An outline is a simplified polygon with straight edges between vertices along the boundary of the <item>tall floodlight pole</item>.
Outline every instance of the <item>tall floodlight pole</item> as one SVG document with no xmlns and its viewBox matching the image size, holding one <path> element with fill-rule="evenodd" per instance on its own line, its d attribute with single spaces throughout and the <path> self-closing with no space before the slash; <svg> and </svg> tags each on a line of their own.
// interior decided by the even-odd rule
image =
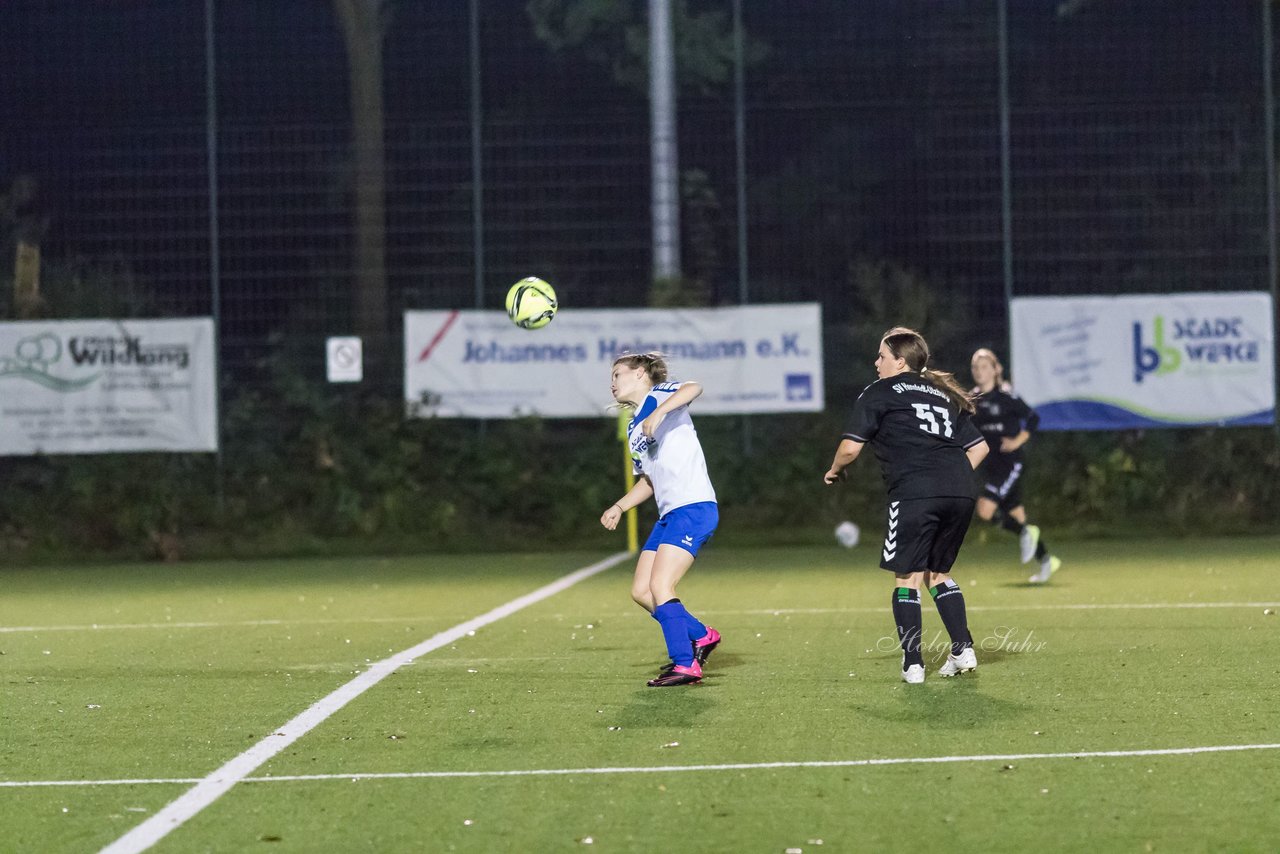
<svg viewBox="0 0 1280 854">
<path fill-rule="evenodd" d="M 742 16 L 742 0 L 733 0 L 734 89 L 735 141 L 735 157 L 737 193 L 736 201 L 739 280 L 739 300 L 744 306 L 749 300 L 749 283 L 747 235 L 746 161 L 745 144 L 746 135 L 745 124 L 745 94 L 744 39 Z"/>
<path fill-rule="evenodd" d="M 469 22 L 470 84 L 471 91 L 470 106 L 472 176 L 473 281 L 475 309 L 484 308 L 484 289 L 485 267 L 484 238 L 482 125 L 483 119 L 481 81 L 482 77 L 479 30 L 479 0 L 471 0 Z"/>
<path fill-rule="evenodd" d="M 204 38 L 206 98 L 206 157 L 208 200 L 208 235 L 210 255 L 209 275 L 210 285 L 210 308 L 214 331 L 213 353 L 214 377 L 216 454 L 215 459 L 215 503 L 220 517 L 225 506 L 224 465 L 221 428 L 221 413 L 222 407 L 220 373 L 221 316 L 218 151 L 218 118 L 215 26 L 215 0 L 206 0 L 204 12 L 205 22 Z"/>
<path fill-rule="evenodd" d="M 747 304 L 749 296 L 749 281 L 747 235 L 747 216 L 745 152 L 745 81 L 742 10 L 742 0 L 733 0 L 734 89 L 735 141 L 735 172 L 737 188 L 736 206 L 739 291 L 740 304 Z M 750 416 L 744 414 L 742 435 L 744 457 L 750 457 L 752 453 L 752 436 Z"/>
<path fill-rule="evenodd" d="M 1273 33 L 1272 0 L 1262 0 L 1262 31 L 1263 47 L 1262 78 L 1264 117 L 1264 159 L 1267 220 L 1266 241 L 1268 264 L 1268 286 L 1272 296 L 1273 310 L 1273 320 L 1280 318 L 1280 302 L 1277 298 L 1278 277 L 1277 238 L 1277 201 L 1275 100 L 1273 74 L 1274 54 Z M 1274 354 L 1275 366 L 1276 395 L 1280 398 L 1280 362 Z M 1276 431 L 1280 431 L 1280 415 L 1275 424 Z M 1273 338 L 1278 324 L 1273 323 Z"/>
<path fill-rule="evenodd" d="M 1006 353 L 1012 353 L 1013 337 L 1011 310 L 1014 286 L 1012 226 L 1009 64 L 1007 0 L 997 0 L 998 56 L 998 87 L 1000 134 L 1002 272 L 1007 328 Z"/>
<path fill-rule="evenodd" d="M 678 158 L 676 142 L 674 55 L 670 0 L 649 0 L 650 79 L 653 258 L 653 276 L 655 280 L 680 277 L 679 195 L 678 190 Z"/>
</svg>

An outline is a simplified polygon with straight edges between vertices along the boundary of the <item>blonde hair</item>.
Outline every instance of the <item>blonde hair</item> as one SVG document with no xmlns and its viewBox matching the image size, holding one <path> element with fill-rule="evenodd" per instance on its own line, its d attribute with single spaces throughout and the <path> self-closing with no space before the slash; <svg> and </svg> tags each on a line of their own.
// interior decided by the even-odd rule
<svg viewBox="0 0 1280 854">
<path fill-rule="evenodd" d="M 920 373 L 922 377 L 947 395 L 960 410 L 971 413 L 976 410 L 971 394 L 965 390 L 951 373 L 928 368 L 930 353 L 927 342 L 921 334 L 911 329 L 899 326 L 891 328 L 882 337 L 882 341 L 893 356 L 904 360 L 911 371 Z"/>
<path fill-rule="evenodd" d="M 615 366 L 621 364 L 631 368 L 643 368 L 650 380 L 651 384 L 657 384 L 666 381 L 669 374 L 664 355 L 658 352 L 648 352 L 639 354 L 624 354 L 617 357 L 611 365 Z"/>
<path fill-rule="evenodd" d="M 1002 364 L 994 352 L 987 348 L 980 348 L 976 350 L 971 358 L 971 363 L 981 359 L 985 359 L 990 361 L 995 371 L 995 387 L 1001 388 L 1005 385 L 1004 368 Z"/>
<path fill-rule="evenodd" d="M 621 364 L 629 368 L 642 368 L 650 381 L 651 386 L 666 381 L 668 377 L 668 370 L 664 355 L 656 351 L 637 354 L 624 354 L 619 356 L 613 361 L 611 368 Z M 632 409 L 635 405 L 630 403 L 616 402 L 610 405 L 610 409 Z"/>
</svg>

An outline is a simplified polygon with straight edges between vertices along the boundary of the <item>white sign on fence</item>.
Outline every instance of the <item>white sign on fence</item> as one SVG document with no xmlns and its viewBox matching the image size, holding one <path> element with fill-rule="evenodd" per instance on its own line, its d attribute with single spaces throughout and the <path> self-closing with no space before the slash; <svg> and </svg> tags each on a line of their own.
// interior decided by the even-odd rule
<svg viewBox="0 0 1280 854">
<path fill-rule="evenodd" d="M 216 451 L 217 445 L 214 326 L 210 318 L 193 319 L 25 321 L 0 323 L 0 455 L 67 454 L 150 451 Z"/>
<path fill-rule="evenodd" d="M 1263 425 L 1275 422 L 1273 305 L 1269 294 L 1262 292 L 1100 297 L 1055 297 L 1015 298 L 1011 305 L 1012 341 L 1011 373 L 1016 390 L 1039 412 L 1043 429 L 1109 429 L 1203 425 Z"/>
<path fill-rule="evenodd" d="M 326 341 L 326 364 L 327 378 L 330 383 L 347 382 L 359 382 L 363 380 L 362 338 L 353 336 L 329 337 Z"/>
<path fill-rule="evenodd" d="M 516 328 L 501 311 L 412 311 L 405 314 L 405 397 L 423 416 L 505 418 L 534 414 L 546 417 L 588 417 L 605 415 L 611 402 L 610 367 L 617 354 L 658 350 L 666 354 L 672 379 L 701 381 L 705 391 L 694 406 L 700 414 L 820 411 L 824 408 L 821 307 L 814 303 L 699 309 L 562 310 L 549 326 L 532 331 Z"/>
</svg>

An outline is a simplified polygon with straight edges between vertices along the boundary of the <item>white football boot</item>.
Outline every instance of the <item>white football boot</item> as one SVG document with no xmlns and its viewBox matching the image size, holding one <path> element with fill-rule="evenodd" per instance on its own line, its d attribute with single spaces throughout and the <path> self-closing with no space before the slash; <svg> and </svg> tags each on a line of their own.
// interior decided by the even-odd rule
<svg viewBox="0 0 1280 854">
<path fill-rule="evenodd" d="M 1051 576 L 1059 570 L 1062 562 L 1057 556 L 1047 555 L 1040 563 L 1040 571 L 1034 575 L 1030 576 L 1028 580 L 1033 584 L 1039 584 L 1048 582 Z"/>
<path fill-rule="evenodd" d="M 972 647 L 963 650 L 959 656 L 948 654 L 947 661 L 938 669 L 938 674 L 943 677 L 952 677 L 958 674 L 975 670 L 977 666 L 976 655 Z"/>
</svg>

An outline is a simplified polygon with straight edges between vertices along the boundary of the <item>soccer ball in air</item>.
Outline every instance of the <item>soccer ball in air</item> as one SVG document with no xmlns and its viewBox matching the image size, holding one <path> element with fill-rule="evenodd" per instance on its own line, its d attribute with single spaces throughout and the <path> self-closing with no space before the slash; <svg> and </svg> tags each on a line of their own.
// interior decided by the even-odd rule
<svg viewBox="0 0 1280 854">
<path fill-rule="evenodd" d="M 556 314 L 558 306 L 555 292 L 552 286 L 544 280 L 534 277 L 526 277 L 513 285 L 509 290 L 506 297 L 506 310 L 513 323 L 524 329 L 537 329 L 548 325 Z"/>
<path fill-rule="evenodd" d="M 858 544 L 860 536 L 860 531 L 858 526 L 851 521 L 845 521 L 836 527 L 835 532 L 835 536 L 839 543 L 847 548 L 853 548 Z"/>
</svg>

